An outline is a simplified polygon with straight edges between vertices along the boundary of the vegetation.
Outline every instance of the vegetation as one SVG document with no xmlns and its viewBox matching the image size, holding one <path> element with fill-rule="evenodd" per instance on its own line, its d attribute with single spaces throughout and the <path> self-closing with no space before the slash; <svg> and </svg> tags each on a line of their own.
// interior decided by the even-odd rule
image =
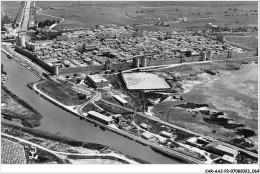
<svg viewBox="0 0 260 174">
<path fill-rule="evenodd" d="M 1 19 L 1 30 L 4 31 L 5 31 L 4 25 L 7 24 L 13 23 L 13 19 L 9 17 L 6 15 Z"/>
<path fill-rule="evenodd" d="M 2 137 L 1 140 L 1 163 L 4 164 L 25 164 L 26 162 L 25 153 L 23 148 L 20 144 L 6 139 Z"/>
<path fill-rule="evenodd" d="M 6 107 L 2 107 L 1 113 L 6 117 L 10 119 L 15 118 L 20 120 L 30 127 L 35 127 L 40 125 L 40 120 L 42 117 L 42 115 L 36 110 L 32 107 L 25 101 L 21 99 L 10 91 L 4 86 L 2 84 L 2 90 L 1 99 L 3 103 L 6 103 Z"/>
<path fill-rule="evenodd" d="M 37 87 L 43 92 L 56 100 L 57 100 L 62 103 L 69 106 L 79 105 L 82 104 L 88 100 L 84 99 L 86 100 L 79 100 L 82 99 L 79 95 L 81 95 L 75 91 L 72 90 L 70 85 L 67 83 L 63 81 L 62 82 L 58 82 L 51 80 L 45 80 L 47 81 L 38 84 Z"/>
<path fill-rule="evenodd" d="M 44 21 L 40 21 L 38 24 L 38 27 L 41 28 L 43 28 L 47 26 L 50 26 L 56 23 L 59 23 L 59 20 L 55 21 L 57 20 L 50 20 L 48 19 Z"/>
</svg>

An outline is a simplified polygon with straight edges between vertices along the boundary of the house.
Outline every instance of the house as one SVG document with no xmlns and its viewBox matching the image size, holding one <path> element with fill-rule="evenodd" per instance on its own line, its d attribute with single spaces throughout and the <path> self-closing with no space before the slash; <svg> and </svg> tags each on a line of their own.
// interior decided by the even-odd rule
<svg viewBox="0 0 260 174">
<path fill-rule="evenodd" d="M 101 88 L 110 86 L 109 85 L 109 83 L 107 79 L 103 78 L 103 77 L 96 74 L 97 75 L 87 75 L 86 78 L 89 82 L 90 80 L 91 85 L 96 88 Z"/>
<path fill-rule="evenodd" d="M 127 105 L 129 103 L 127 101 L 118 95 L 113 95 L 113 96 L 119 103 L 123 105 Z"/>
<path fill-rule="evenodd" d="M 227 155 L 231 157 L 235 157 L 234 158 L 238 155 L 238 150 L 231 148 L 215 142 L 212 143 L 207 145 L 206 148 L 210 151 L 219 155 L 224 156 L 222 155 Z"/>
<path fill-rule="evenodd" d="M 146 130 L 148 129 L 148 125 L 144 123 L 143 123 L 139 125 L 141 126 L 140 127 Z"/>
<path fill-rule="evenodd" d="M 147 132 L 145 132 L 140 135 L 147 140 L 148 140 L 154 137 L 151 133 Z"/>
<path fill-rule="evenodd" d="M 167 138 L 171 138 L 173 135 L 169 132 L 163 131 L 162 130 L 160 134 L 162 134 L 160 135 Z"/>
<path fill-rule="evenodd" d="M 235 158 L 227 155 L 223 155 L 223 157 L 221 159 L 227 162 L 232 164 L 236 164 L 236 162 L 237 162 Z"/>
<path fill-rule="evenodd" d="M 88 113 L 88 117 L 89 117 L 104 124 L 108 125 L 113 122 L 113 118 L 111 117 L 109 117 L 94 111 L 89 111 Z"/>
</svg>

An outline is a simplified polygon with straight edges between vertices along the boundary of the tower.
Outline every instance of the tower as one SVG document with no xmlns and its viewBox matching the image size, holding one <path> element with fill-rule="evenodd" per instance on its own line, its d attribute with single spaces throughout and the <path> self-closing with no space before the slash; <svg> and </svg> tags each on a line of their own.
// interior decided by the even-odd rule
<svg viewBox="0 0 260 174">
<path fill-rule="evenodd" d="M 141 57 L 141 65 L 142 67 L 146 67 L 146 57 Z"/>
<path fill-rule="evenodd" d="M 138 57 L 134 57 L 133 60 L 134 66 L 135 68 L 139 68 L 140 62 L 139 63 L 139 58 Z"/>
<path fill-rule="evenodd" d="M 111 70 L 111 61 L 112 60 L 108 59 L 107 60 L 105 63 L 105 69 L 107 70 Z"/>
</svg>

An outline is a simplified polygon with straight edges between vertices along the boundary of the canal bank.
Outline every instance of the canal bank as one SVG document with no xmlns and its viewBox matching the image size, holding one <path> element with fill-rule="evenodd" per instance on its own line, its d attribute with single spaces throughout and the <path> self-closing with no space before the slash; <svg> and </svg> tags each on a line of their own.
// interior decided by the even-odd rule
<svg viewBox="0 0 260 174">
<path fill-rule="evenodd" d="M 38 77 L 20 65 L 16 62 L 7 58 L 6 55 L 2 54 L 2 62 L 6 68 L 9 80 L 5 84 L 9 90 L 24 100 L 26 100 L 29 104 L 40 112 L 43 116 L 41 121 L 41 125 L 36 129 L 44 131 L 48 130 L 50 133 L 72 138 L 78 141 L 91 142 L 105 145 L 110 147 L 127 155 L 135 157 L 151 163 L 158 164 L 178 164 L 182 162 L 180 162 L 174 159 L 165 156 L 155 152 L 149 147 L 145 146 L 121 136 L 109 131 L 104 131 L 90 123 L 83 121 L 71 114 L 54 105 L 48 101 L 42 98 L 28 88 L 29 87 L 23 86 L 27 83 L 38 81 L 40 80 Z M 6 120 L 2 120 L 3 122 Z"/>
</svg>

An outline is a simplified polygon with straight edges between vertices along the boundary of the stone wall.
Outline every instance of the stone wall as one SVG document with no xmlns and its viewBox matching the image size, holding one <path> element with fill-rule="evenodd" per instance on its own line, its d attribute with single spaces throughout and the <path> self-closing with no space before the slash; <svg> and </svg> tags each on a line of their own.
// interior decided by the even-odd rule
<svg viewBox="0 0 260 174">
<path fill-rule="evenodd" d="M 100 71 L 105 70 L 105 64 L 103 65 L 85 67 L 67 68 L 60 68 L 59 70 L 59 74 L 74 73 L 84 72 L 91 71 Z M 28 57 L 35 62 L 40 65 L 52 74 L 54 73 L 54 67 L 49 65 L 41 59 L 37 58 L 37 56 L 26 50 L 16 46 L 15 49 L 18 52 Z M 156 66 L 161 65 L 176 64 L 181 63 L 181 58 L 177 57 L 176 58 L 161 60 L 147 60 L 146 65 L 149 66 Z M 134 64 L 132 62 L 128 63 L 127 62 L 123 63 L 117 64 L 112 64 L 111 70 L 112 69 L 113 69 L 117 71 L 120 70 L 125 70 L 129 69 L 134 68 Z M 247 51 L 249 52 L 241 53 L 232 53 L 231 55 L 231 59 L 240 58 L 251 56 L 255 56 L 257 52 L 255 51 Z M 184 62 L 196 62 L 201 61 L 201 57 L 200 55 L 198 56 L 184 57 Z M 228 59 L 228 53 L 224 53 L 220 55 L 214 54 L 212 56 L 212 60 L 223 60 Z"/>
<path fill-rule="evenodd" d="M 53 66 L 50 65 L 45 62 L 37 57 L 37 56 L 30 52 L 26 50 L 21 48 L 22 47 L 15 46 L 15 51 L 16 51 L 24 55 L 34 61 L 39 65 L 45 69 L 52 74 L 53 74 Z"/>
</svg>

